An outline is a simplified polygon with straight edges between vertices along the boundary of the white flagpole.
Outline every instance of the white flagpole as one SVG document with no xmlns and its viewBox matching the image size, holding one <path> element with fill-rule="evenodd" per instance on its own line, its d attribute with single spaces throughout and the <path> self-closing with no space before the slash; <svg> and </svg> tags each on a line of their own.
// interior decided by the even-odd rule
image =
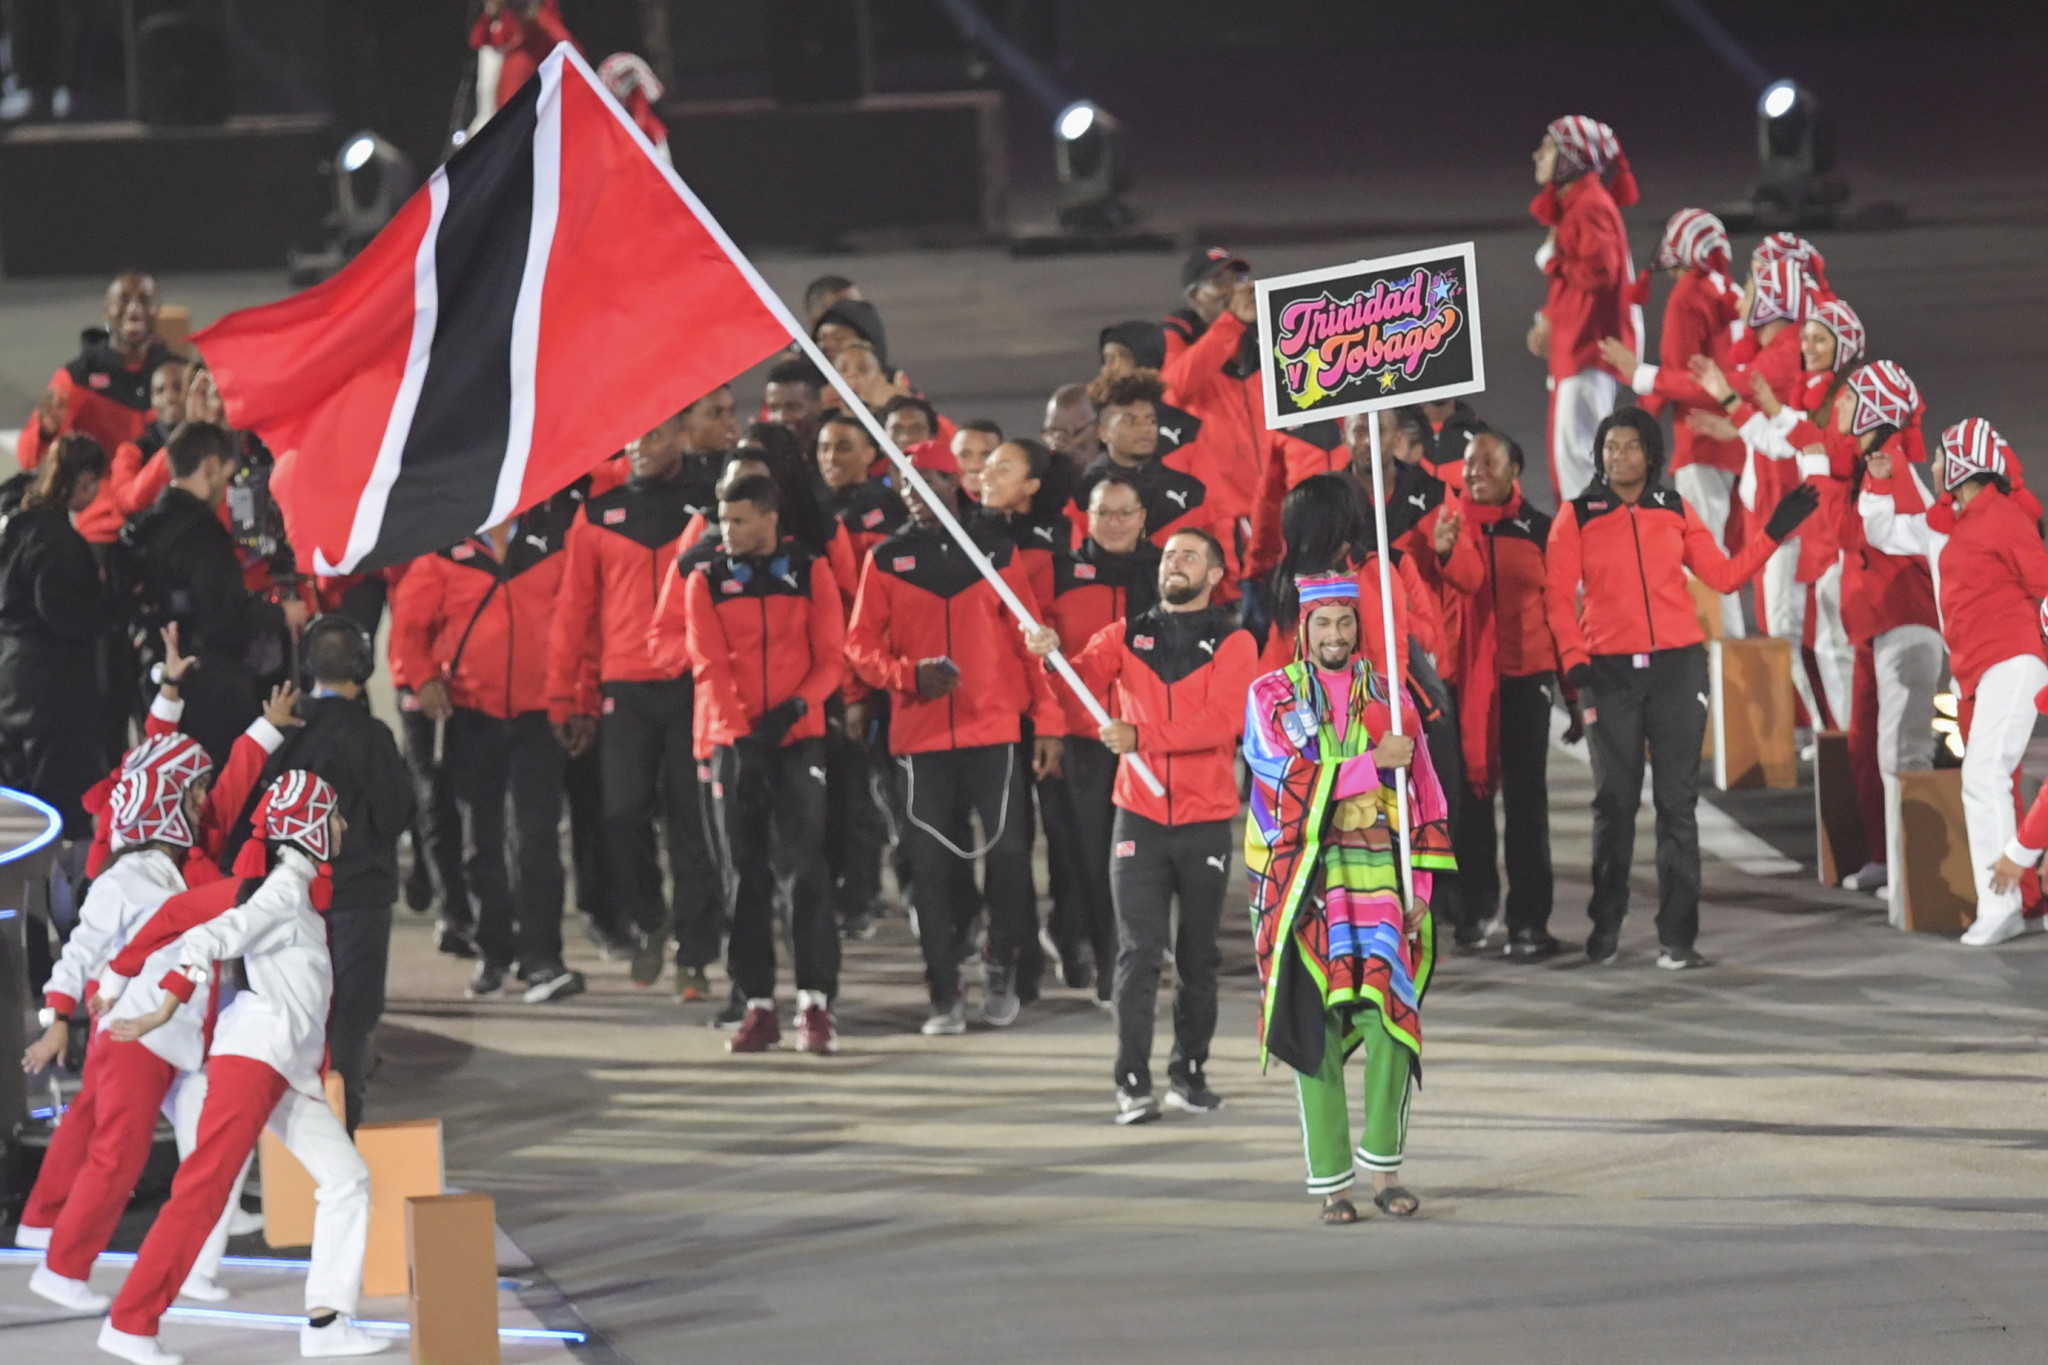
<svg viewBox="0 0 2048 1365">
<path fill-rule="evenodd" d="M 1374 514 L 1379 546 L 1378 571 L 1392 734 L 1402 735 L 1402 681 L 1398 673 L 1398 649 L 1391 579 L 1391 555 L 1386 508 L 1386 490 L 1382 467 L 1378 412 L 1368 413 Z M 1402 877 L 1402 898 L 1404 914 L 1412 902 L 1413 873 L 1408 824 L 1407 770 L 1396 769 L 1394 779 L 1397 809 L 1397 847 Z M 1371 667 L 1369 651 L 1366 664 Z"/>
<path fill-rule="evenodd" d="M 990 584 L 1024 631 L 1039 625 L 943 501 L 934 492 L 859 397 L 823 354 L 805 328 L 700 200 L 668 163 L 662 161 L 632 118 L 619 105 L 573 45 L 561 43 L 548 60 L 561 57 L 575 64 L 623 125 L 640 143 L 652 164 L 664 174 L 675 191 L 807 357 L 840 396 L 848 412 L 857 418 L 912 491 L 930 508 L 964 554 Z M 1100 726 L 1114 720 L 1075 673 L 1061 651 L 1046 658 Z M 1123 757 L 1155 796 L 1164 796 L 1165 787 L 1134 750 Z"/>
</svg>

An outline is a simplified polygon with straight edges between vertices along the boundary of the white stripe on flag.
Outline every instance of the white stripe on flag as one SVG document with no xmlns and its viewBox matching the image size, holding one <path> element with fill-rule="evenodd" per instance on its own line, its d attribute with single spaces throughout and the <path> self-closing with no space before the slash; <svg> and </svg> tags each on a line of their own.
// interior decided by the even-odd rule
<svg viewBox="0 0 2048 1365">
<path fill-rule="evenodd" d="M 542 64 L 533 143 L 533 199 L 527 257 L 512 324 L 510 355 L 511 391 L 507 445 L 489 515 L 478 532 L 508 519 L 521 507 L 521 490 L 531 451 L 536 410 L 537 357 L 545 279 L 559 216 L 562 130 L 561 63 Z"/>
<path fill-rule="evenodd" d="M 432 352 L 438 313 L 438 284 L 436 270 L 436 242 L 450 197 L 445 168 L 436 169 L 429 178 L 430 216 L 415 258 L 415 315 L 406 366 L 370 476 L 359 500 L 341 564 L 330 565 L 316 546 L 314 571 L 325 576 L 347 573 L 374 548 L 380 536 L 390 491 L 400 473 L 402 453 L 411 427 Z"/>
</svg>

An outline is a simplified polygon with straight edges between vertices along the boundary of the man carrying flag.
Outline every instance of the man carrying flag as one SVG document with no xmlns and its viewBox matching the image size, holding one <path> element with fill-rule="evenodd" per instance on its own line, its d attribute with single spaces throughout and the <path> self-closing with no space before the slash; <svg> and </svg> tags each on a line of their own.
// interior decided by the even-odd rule
<svg viewBox="0 0 2048 1365">
<path fill-rule="evenodd" d="M 1245 838 L 1257 961 L 1263 986 L 1262 1053 L 1296 1069 L 1311 1194 L 1323 1194 L 1325 1223 L 1353 1223 L 1354 1162 L 1374 1174 L 1375 1204 L 1389 1216 L 1412 1217 L 1420 1202 L 1399 1184 L 1411 1078 L 1420 1071 L 1419 1003 L 1430 978 L 1434 953 L 1429 904 L 1434 873 L 1452 871 L 1443 795 L 1426 751 L 1413 742 L 1418 720 L 1408 703 L 1400 733 L 1392 733 L 1383 677 L 1361 653 L 1357 581 L 1346 574 L 1320 574 L 1297 579 L 1301 612 L 1296 662 L 1255 680 L 1248 696 L 1243 752 L 1253 780 Z M 1352 1149 L 1343 1075 L 1344 1060 L 1362 1046 L 1367 1054 L 1362 1142 Z M 1397 829 L 1395 783 L 1407 768 L 1407 826 Z M 1398 844 L 1406 841 L 1413 885 L 1402 886 Z"/>
</svg>

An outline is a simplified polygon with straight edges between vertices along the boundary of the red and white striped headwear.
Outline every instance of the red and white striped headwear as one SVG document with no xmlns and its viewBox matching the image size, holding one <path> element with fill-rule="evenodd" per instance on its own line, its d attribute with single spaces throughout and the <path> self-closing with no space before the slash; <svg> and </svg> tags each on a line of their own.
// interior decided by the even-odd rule
<svg viewBox="0 0 2048 1365">
<path fill-rule="evenodd" d="M 1851 425 L 1851 435 L 1862 435 L 1885 425 L 1903 429 L 1915 424 L 1922 404 L 1916 385 L 1897 363 L 1886 360 L 1864 365 L 1851 375 L 1848 385 L 1857 398 Z"/>
<path fill-rule="evenodd" d="M 283 843 L 296 847 L 317 862 L 326 862 L 332 854 L 329 820 L 339 801 L 333 787 L 309 770 L 291 769 L 282 774 L 265 793 L 252 818 L 254 836 L 266 842 Z"/>
<path fill-rule="evenodd" d="M 1730 266 L 1730 242 L 1723 222 L 1713 213 L 1698 208 L 1686 208 L 1673 215 L 1667 223 L 1661 243 L 1651 265 L 1652 271 L 1682 267 L 1726 274 Z"/>
<path fill-rule="evenodd" d="M 1545 130 L 1557 146 L 1557 161 L 1551 184 L 1561 187 L 1589 172 L 1606 179 L 1612 171 L 1610 190 L 1617 204 L 1625 207 L 1635 202 L 1639 194 L 1626 157 L 1611 127 L 1588 116 L 1572 115 L 1555 120 Z"/>
<path fill-rule="evenodd" d="M 121 775 L 108 795 L 106 808 L 108 847 L 116 851 L 141 843 L 155 841 L 183 848 L 195 846 L 197 836 L 183 810 L 184 794 L 193 783 L 212 774 L 213 765 L 202 745 L 186 734 L 174 733 L 151 737 L 124 756 Z"/>
<path fill-rule="evenodd" d="M 1973 477 L 1981 475 L 1997 475 L 2010 480 L 2013 456 L 2008 444 L 1984 418 L 1970 418 L 1947 429 L 1942 436 L 1944 491 L 1951 491 Z"/>
<path fill-rule="evenodd" d="M 1860 362 L 1866 350 L 1866 334 L 1860 319 L 1851 307 L 1838 299 L 1819 303 L 1810 310 L 1810 318 L 1828 329 L 1835 339 L 1836 347 L 1833 370 L 1839 373 Z"/>
<path fill-rule="evenodd" d="M 630 52 L 619 52 L 605 58 L 598 69 L 599 78 L 611 94 L 624 106 L 635 89 L 643 94 L 650 103 L 658 103 L 665 93 L 663 85 L 644 59 Z"/>
<path fill-rule="evenodd" d="M 1814 304 L 1811 294 L 1813 283 L 1798 261 L 1786 258 L 1757 266 L 1754 276 L 1755 288 L 1747 322 L 1750 327 L 1757 328 L 1779 320 L 1799 325 L 1810 315 Z"/>
<path fill-rule="evenodd" d="M 1753 251 L 1752 259 L 1759 264 L 1784 259 L 1796 260 L 1817 280 L 1824 280 L 1826 265 L 1824 255 L 1810 242 L 1793 232 L 1777 232 L 1765 237 Z"/>
</svg>

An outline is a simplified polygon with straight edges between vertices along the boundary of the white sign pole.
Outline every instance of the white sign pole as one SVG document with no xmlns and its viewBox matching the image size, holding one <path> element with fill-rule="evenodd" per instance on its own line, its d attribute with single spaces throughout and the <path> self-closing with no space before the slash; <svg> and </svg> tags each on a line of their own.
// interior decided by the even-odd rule
<svg viewBox="0 0 2048 1365">
<path fill-rule="evenodd" d="M 1379 543 L 1378 570 L 1391 733 L 1397 736 L 1403 735 L 1401 703 L 1404 689 L 1398 670 L 1398 650 L 1391 578 L 1391 551 L 1387 519 L 1385 482 L 1382 467 L 1378 412 L 1367 414 L 1370 425 L 1370 452 L 1375 524 Z M 1397 812 L 1397 847 L 1402 877 L 1402 900 L 1404 915 L 1412 903 L 1413 872 L 1408 815 L 1407 770 L 1396 768 L 1394 778 Z M 1361 638 L 1361 650 L 1366 653 L 1368 670 L 1372 662 Z M 1364 623 L 1360 621 L 1361 636 Z"/>
</svg>

